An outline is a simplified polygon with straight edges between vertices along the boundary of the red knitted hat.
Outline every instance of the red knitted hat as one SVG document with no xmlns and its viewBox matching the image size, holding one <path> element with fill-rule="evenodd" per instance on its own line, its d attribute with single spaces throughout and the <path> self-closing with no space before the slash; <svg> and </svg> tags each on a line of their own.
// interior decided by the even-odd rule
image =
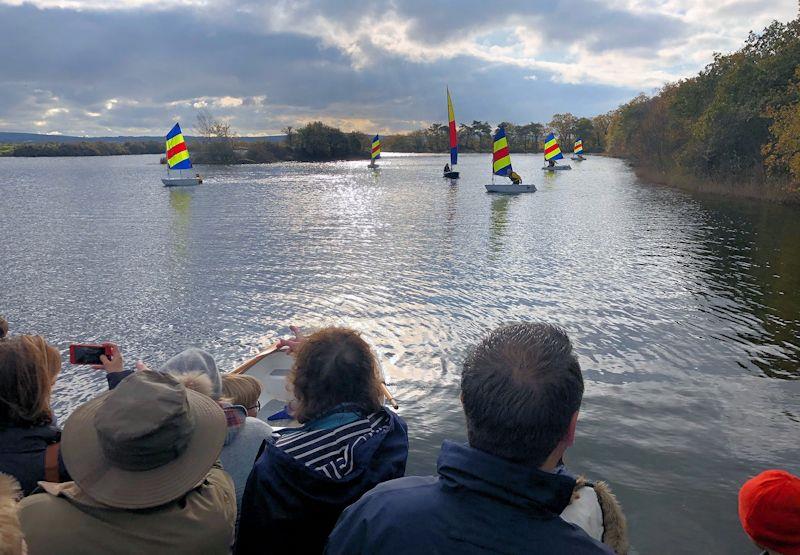
<svg viewBox="0 0 800 555">
<path fill-rule="evenodd" d="M 767 470 L 747 481 L 740 490 L 738 507 L 740 520 L 745 531 L 758 545 L 785 555 L 800 555 L 800 478 L 782 470 Z"/>
</svg>

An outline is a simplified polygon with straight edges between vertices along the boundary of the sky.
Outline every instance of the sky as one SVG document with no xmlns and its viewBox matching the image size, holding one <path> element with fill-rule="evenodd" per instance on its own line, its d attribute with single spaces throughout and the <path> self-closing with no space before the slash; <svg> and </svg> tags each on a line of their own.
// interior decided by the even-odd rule
<svg viewBox="0 0 800 555">
<path fill-rule="evenodd" d="M 0 0 L 0 130 L 75 135 L 163 135 L 176 120 L 191 134 L 200 108 L 229 123 L 241 135 L 261 135 L 318 119 L 347 130 L 382 133 L 412 130 L 446 120 L 445 87 L 449 85 L 459 123 L 475 120 L 547 123 L 555 112 L 588 117 L 611 110 L 640 92 L 652 93 L 665 83 L 695 74 L 712 60 L 713 53 L 738 49 L 751 30 L 760 30 L 773 20 L 788 21 L 798 14 L 797 0 L 515 0 L 358 0 Z"/>
</svg>

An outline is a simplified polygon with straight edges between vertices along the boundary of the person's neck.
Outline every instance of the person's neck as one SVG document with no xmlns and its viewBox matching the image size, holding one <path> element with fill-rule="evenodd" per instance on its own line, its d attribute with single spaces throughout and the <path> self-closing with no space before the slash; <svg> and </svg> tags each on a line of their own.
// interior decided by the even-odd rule
<svg viewBox="0 0 800 555">
<path fill-rule="evenodd" d="M 554 472 L 562 461 L 563 455 L 566 449 L 562 449 L 557 447 L 557 448 L 553 450 L 546 460 L 540 465 L 539 469 L 546 472 Z"/>
</svg>

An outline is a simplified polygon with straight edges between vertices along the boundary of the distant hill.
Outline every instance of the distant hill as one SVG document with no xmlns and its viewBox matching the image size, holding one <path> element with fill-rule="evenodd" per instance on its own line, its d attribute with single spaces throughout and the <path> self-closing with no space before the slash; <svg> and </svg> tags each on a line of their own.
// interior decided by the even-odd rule
<svg viewBox="0 0 800 555">
<path fill-rule="evenodd" d="M 0 132 L 0 144 L 52 143 L 106 142 L 111 143 L 139 142 L 154 141 L 164 141 L 164 136 L 127 136 L 105 137 L 85 137 L 61 135 L 54 135 L 26 133 Z M 257 137 L 237 137 L 237 140 L 243 142 L 273 142 L 277 143 L 282 142 L 286 139 L 286 135 L 268 135 Z M 199 137 L 193 136 L 185 136 L 188 141 L 200 139 Z"/>
</svg>

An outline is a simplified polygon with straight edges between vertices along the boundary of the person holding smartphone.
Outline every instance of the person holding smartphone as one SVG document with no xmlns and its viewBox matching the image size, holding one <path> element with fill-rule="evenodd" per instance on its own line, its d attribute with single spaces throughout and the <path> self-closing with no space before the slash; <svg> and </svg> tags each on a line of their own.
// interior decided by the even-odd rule
<svg viewBox="0 0 800 555">
<path fill-rule="evenodd" d="M 62 482 L 70 479 L 60 453 L 61 430 L 51 407 L 51 391 L 61 369 L 61 357 L 59 351 L 42 337 L 35 335 L 22 335 L 7 337 L 8 323 L 0 316 L 0 472 L 13 476 L 19 481 L 24 495 L 28 495 L 36 488 L 39 481 Z M 116 344 L 108 343 L 103 346 L 110 356 L 100 355 L 97 368 L 102 368 L 110 375 L 123 371 L 123 359 Z M 109 389 L 118 383 L 109 378 Z"/>
</svg>

